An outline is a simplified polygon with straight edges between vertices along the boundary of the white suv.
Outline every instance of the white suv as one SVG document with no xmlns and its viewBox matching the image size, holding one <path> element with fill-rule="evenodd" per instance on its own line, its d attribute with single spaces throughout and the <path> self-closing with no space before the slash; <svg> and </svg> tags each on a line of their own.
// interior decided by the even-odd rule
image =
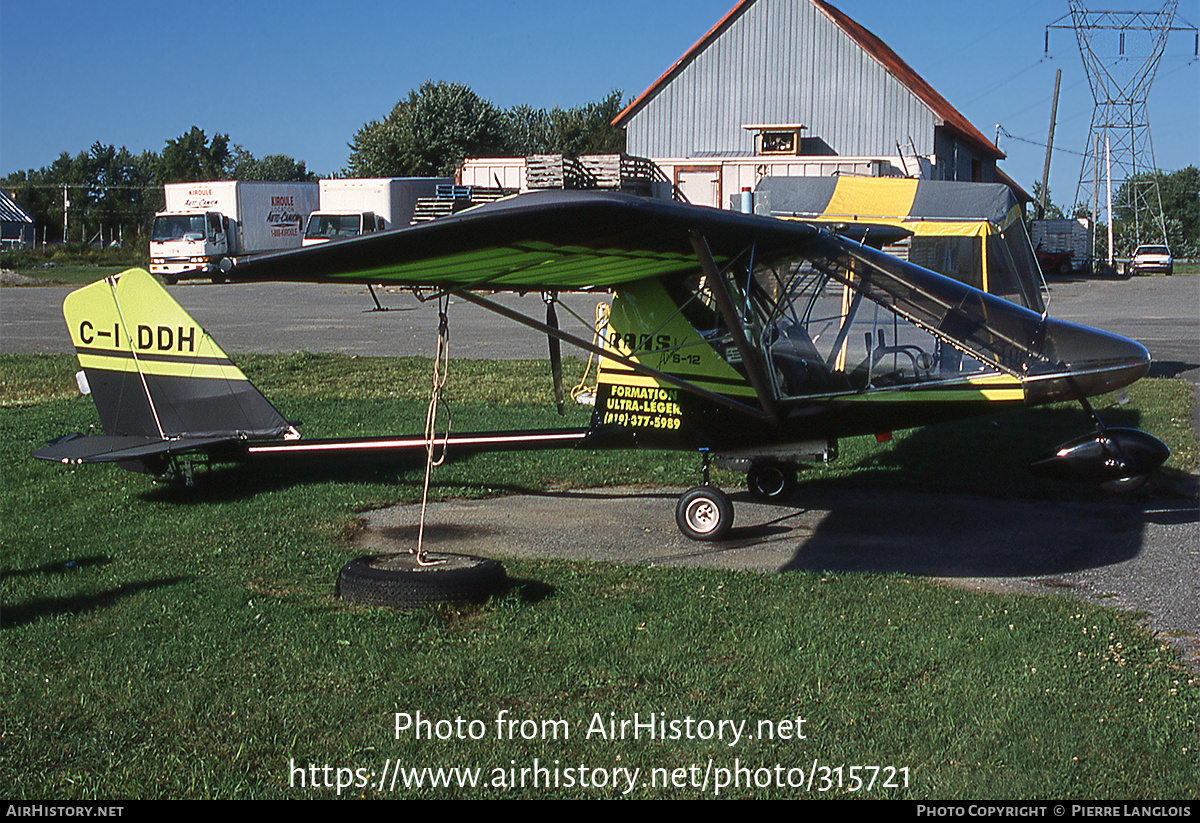
<svg viewBox="0 0 1200 823">
<path fill-rule="evenodd" d="M 1146 273 L 1161 273 L 1169 276 L 1173 274 L 1173 259 L 1167 246 L 1163 245 L 1140 245 L 1136 249 L 1130 263 L 1130 273 L 1134 275 Z"/>
</svg>

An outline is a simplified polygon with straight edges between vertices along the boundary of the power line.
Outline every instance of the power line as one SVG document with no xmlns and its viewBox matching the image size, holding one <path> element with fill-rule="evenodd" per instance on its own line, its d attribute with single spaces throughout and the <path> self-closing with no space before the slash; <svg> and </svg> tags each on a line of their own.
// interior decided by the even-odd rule
<svg viewBox="0 0 1200 823">
<path fill-rule="evenodd" d="M 1008 139 L 1030 144 L 1044 148 L 1048 147 L 1046 143 L 1031 139 L 1017 136 L 1012 134 L 1002 127 L 1000 127 L 1000 131 L 1001 135 Z M 1083 157 L 1091 156 L 1085 152 L 1081 152 L 1056 146 L 1052 148 L 1052 152 L 1060 152 Z"/>
<path fill-rule="evenodd" d="M 160 189 L 162 184 L 150 184 L 142 186 L 120 185 L 103 185 L 73 184 L 38 183 L 18 182 L 14 187 L 41 189 L 51 189 L 59 192 L 62 188 L 106 191 L 111 189 L 120 190 L 146 191 Z"/>
<path fill-rule="evenodd" d="M 1046 105 L 1050 99 L 1048 95 L 1015 112 L 1005 115 L 1001 120 L 1009 120 L 1034 108 Z M 1064 88 L 1063 92 L 1070 91 L 1086 81 L 1086 77 L 1078 80 L 1074 83 Z"/>
<path fill-rule="evenodd" d="M 996 90 L 1008 84 L 1020 76 L 1044 62 L 1046 58 L 1042 58 L 1034 63 L 1027 66 L 1011 76 L 999 82 L 982 93 L 975 98 L 963 104 L 964 108 L 971 105 L 987 96 Z"/>
</svg>

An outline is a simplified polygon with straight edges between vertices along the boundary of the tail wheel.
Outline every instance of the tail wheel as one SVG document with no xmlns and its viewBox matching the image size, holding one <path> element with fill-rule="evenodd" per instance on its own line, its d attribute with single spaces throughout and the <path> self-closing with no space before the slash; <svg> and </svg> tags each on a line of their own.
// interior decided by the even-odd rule
<svg viewBox="0 0 1200 823">
<path fill-rule="evenodd" d="M 798 487 L 795 466 L 767 461 L 760 461 L 752 464 L 747 473 L 747 485 L 750 492 L 756 499 L 768 502 L 776 502 L 789 499 Z"/>
<path fill-rule="evenodd" d="M 681 496 L 677 505 L 676 518 L 677 524 L 684 535 L 690 539 L 702 541 L 718 541 L 727 536 L 732 526 L 734 513 L 732 504 L 727 495 L 718 488 L 706 485 L 693 488 Z"/>
</svg>

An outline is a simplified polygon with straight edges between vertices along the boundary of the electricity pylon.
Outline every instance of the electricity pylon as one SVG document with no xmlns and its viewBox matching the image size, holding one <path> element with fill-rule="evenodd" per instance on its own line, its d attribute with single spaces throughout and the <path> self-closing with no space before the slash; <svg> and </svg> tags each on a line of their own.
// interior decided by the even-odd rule
<svg viewBox="0 0 1200 823">
<path fill-rule="evenodd" d="M 1109 230 L 1107 257 L 1111 265 L 1113 259 L 1112 226 L 1114 213 L 1132 222 L 1135 243 L 1157 240 L 1168 242 L 1147 111 L 1148 94 L 1171 31 L 1198 31 L 1194 26 L 1175 23 L 1178 0 L 1169 0 L 1160 11 L 1088 11 L 1079 0 L 1069 0 L 1070 13 L 1047 27 L 1046 38 L 1048 52 L 1050 28 L 1073 28 L 1095 103 L 1075 199 L 1076 210 L 1082 205 L 1090 211 L 1095 226 L 1103 214 Z"/>
</svg>

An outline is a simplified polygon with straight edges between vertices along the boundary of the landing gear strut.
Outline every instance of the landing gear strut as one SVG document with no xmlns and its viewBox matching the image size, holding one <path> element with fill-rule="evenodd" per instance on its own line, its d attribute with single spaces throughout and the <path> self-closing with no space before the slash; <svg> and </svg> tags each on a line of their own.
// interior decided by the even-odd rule
<svg viewBox="0 0 1200 823">
<path fill-rule="evenodd" d="M 677 525 L 685 536 L 691 539 L 701 541 L 719 541 L 727 536 L 733 524 L 734 512 L 729 496 L 709 482 L 709 452 L 702 450 L 703 465 L 702 469 L 703 485 L 692 488 L 682 495 L 677 505 L 676 514 Z"/>
</svg>

